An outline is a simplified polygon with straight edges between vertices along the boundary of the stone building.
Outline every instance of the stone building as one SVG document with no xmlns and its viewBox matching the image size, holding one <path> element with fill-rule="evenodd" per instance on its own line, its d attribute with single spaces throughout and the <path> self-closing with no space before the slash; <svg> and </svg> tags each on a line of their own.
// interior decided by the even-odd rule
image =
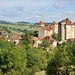
<svg viewBox="0 0 75 75">
<path fill-rule="evenodd" d="M 58 32 L 61 36 L 62 40 L 66 40 L 70 38 L 75 38 L 75 25 L 72 21 L 71 22 L 69 18 L 65 18 L 67 19 L 61 21 L 61 22 L 58 23 L 59 27 L 58 25 Z"/>
<path fill-rule="evenodd" d="M 42 21 L 40 21 L 40 23 L 38 25 L 38 36 L 41 40 L 42 39 L 46 36 L 51 36 L 53 33 L 53 29 L 52 31 L 51 27 L 47 26 L 46 27 Z"/>
<path fill-rule="evenodd" d="M 54 20 L 53 23 L 50 24 L 50 26 L 53 30 L 53 34 L 54 33 L 58 34 L 58 22 L 57 24 Z"/>
<path fill-rule="evenodd" d="M 42 39 L 47 36 L 51 36 L 53 33 L 60 34 L 61 35 L 61 39 L 64 40 L 66 40 L 70 38 L 75 38 L 75 25 L 69 18 L 65 18 L 67 19 L 61 21 L 58 23 L 57 24 L 54 20 L 53 23 L 50 24 L 50 28 L 49 26 L 45 26 L 43 22 L 41 20 L 40 23 L 38 25 L 38 37 Z"/>
<path fill-rule="evenodd" d="M 13 35 L 12 37 L 11 35 L 8 41 L 16 42 L 16 46 L 17 45 L 20 43 L 21 37 L 17 35 Z"/>
</svg>

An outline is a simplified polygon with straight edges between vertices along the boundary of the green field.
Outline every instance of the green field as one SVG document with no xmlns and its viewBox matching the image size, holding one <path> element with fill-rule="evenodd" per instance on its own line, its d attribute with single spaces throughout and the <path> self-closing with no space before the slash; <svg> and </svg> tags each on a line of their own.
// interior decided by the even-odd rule
<svg viewBox="0 0 75 75">
<path fill-rule="evenodd" d="M 21 30 L 27 29 L 28 31 L 29 27 L 26 27 L 18 25 L 14 25 L 4 24 L 0 24 L 0 26 L 4 26 L 9 28 L 9 27 L 17 29 L 23 29 Z"/>
</svg>

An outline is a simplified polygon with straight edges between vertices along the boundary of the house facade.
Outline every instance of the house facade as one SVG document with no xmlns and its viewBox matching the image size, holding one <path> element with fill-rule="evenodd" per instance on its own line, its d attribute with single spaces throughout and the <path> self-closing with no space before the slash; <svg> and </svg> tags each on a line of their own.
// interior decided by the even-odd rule
<svg viewBox="0 0 75 75">
<path fill-rule="evenodd" d="M 14 35 L 10 37 L 9 40 L 9 41 L 16 42 L 16 45 L 18 45 L 20 41 L 21 37 L 17 35 Z"/>
<path fill-rule="evenodd" d="M 40 23 L 38 25 L 38 38 L 42 39 L 47 36 L 51 36 L 53 33 L 53 29 L 52 31 L 51 27 L 47 26 L 46 27 L 42 21 L 40 21 Z"/>
<path fill-rule="evenodd" d="M 37 47 L 41 44 L 42 40 L 41 39 L 37 37 L 33 37 L 32 39 L 33 45 L 33 47 Z M 35 42 L 34 43 L 34 41 L 35 41 Z"/>
</svg>

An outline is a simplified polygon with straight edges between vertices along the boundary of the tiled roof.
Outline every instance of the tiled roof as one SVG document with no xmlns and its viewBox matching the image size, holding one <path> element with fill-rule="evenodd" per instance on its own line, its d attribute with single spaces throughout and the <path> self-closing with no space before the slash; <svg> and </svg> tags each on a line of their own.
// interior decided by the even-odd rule
<svg viewBox="0 0 75 75">
<path fill-rule="evenodd" d="M 37 24 L 39 25 L 43 25 L 45 24 L 41 21 Z"/>
<path fill-rule="evenodd" d="M 68 40 L 73 41 L 75 40 L 75 38 L 71 38 Z"/>
<path fill-rule="evenodd" d="M 33 37 L 32 40 L 38 41 L 36 40 L 41 40 L 41 39 L 37 37 Z"/>
<path fill-rule="evenodd" d="M 16 35 L 14 35 L 10 37 L 14 40 L 20 40 L 20 37 Z"/>
<path fill-rule="evenodd" d="M 46 26 L 44 26 L 43 29 L 48 31 L 52 30 L 50 27 Z"/>
<path fill-rule="evenodd" d="M 46 38 L 45 36 L 43 40 L 49 40 L 51 44 L 55 41 L 54 40 L 51 36 L 46 36 Z"/>
<path fill-rule="evenodd" d="M 0 30 L 0 32 L 3 32 L 5 30 Z"/>
<path fill-rule="evenodd" d="M 70 19 L 68 18 L 65 19 L 66 25 L 74 25 Z"/>
<path fill-rule="evenodd" d="M 58 24 L 58 22 L 57 24 L 54 20 L 53 23 L 49 24 L 52 25 Z"/>
</svg>

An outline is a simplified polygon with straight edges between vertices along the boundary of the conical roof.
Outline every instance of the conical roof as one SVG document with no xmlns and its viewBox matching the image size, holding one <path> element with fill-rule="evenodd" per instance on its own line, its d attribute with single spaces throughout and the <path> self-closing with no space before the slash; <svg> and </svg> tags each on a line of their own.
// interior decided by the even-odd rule
<svg viewBox="0 0 75 75">
<path fill-rule="evenodd" d="M 39 25 L 43 25 L 45 24 L 41 21 L 37 24 Z"/>
</svg>

